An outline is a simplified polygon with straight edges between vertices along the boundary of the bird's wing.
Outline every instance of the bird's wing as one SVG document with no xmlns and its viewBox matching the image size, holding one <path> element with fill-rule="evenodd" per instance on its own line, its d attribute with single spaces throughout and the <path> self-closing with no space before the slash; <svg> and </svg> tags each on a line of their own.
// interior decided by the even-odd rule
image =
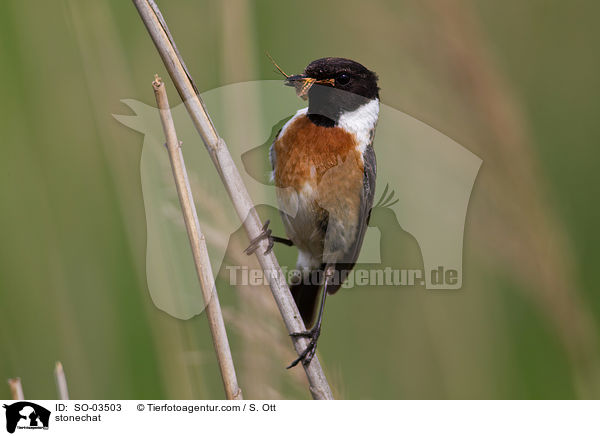
<svg viewBox="0 0 600 436">
<path fill-rule="evenodd" d="M 364 162 L 364 185 L 361 200 L 361 216 L 362 222 L 360 243 L 362 243 L 362 238 L 368 225 L 370 218 L 371 210 L 373 206 L 374 198 L 375 194 L 377 166 L 375 152 L 371 142 L 367 147 L 363 156 Z"/>
<path fill-rule="evenodd" d="M 374 200 L 376 183 L 376 173 L 377 169 L 376 158 L 373 146 L 373 141 L 366 148 L 363 157 L 363 164 L 364 168 L 363 177 L 363 189 L 361 193 L 359 217 L 357 231 L 354 241 L 346 252 L 343 257 L 343 263 L 336 264 L 336 269 L 340 274 L 340 285 L 344 281 L 358 259 L 363 240 L 367 229 Z M 336 292 L 340 286 L 328 287 L 328 293 L 332 294 Z"/>
<path fill-rule="evenodd" d="M 276 163 L 276 156 L 275 143 L 279 137 L 279 136 L 281 132 L 281 128 L 278 133 L 275 136 L 274 140 L 273 140 L 269 149 L 269 159 L 271 164 L 271 168 L 274 172 L 275 169 Z"/>
</svg>

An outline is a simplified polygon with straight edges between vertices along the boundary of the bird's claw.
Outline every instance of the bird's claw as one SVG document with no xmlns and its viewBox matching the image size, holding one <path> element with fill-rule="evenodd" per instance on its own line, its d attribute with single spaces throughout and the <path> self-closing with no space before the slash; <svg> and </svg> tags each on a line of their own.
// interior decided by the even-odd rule
<svg viewBox="0 0 600 436">
<path fill-rule="evenodd" d="M 268 246 L 264 253 L 265 255 L 270 253 L 274 245 L 274 241 L 271 229 L 269 229 L 270 220 L 267 220 L 262 228 L 262 232 L 255 238 L 250 241 L 250 245 L 243 251 L 248 255 L 252 255 L 257 250 L 259 246 L 261 241 L 268 238 Z"/>
<path fill-rule="evenodd" d="M 294 368 L 298 363 L 302 362 L 304 366 L 309 365 L 316 352 L 318 337 L 319 339 L 321 328 L 320 330 L 320 326 L 316 326 L 313 329 L 301 332 L 296 332 L 290 333 L 290 336 L 295 337 L 305 337 L 310 338 L 310 342 L 304 350 L 286 369 Z"/>
</svg>

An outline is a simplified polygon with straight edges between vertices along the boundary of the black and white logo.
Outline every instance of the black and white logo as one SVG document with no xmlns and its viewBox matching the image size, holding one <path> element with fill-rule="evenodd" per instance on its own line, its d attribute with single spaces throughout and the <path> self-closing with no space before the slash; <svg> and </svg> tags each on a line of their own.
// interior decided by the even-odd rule
<svg viewBox="0 0 600 436">
<path fill-rule="evenodd" d="M 50 416 L 51 412 L 45 408 L 34 403 L 26 401 L 21 401 L 8 405 L 2 405 L 6 410 L 6 430 L 10 433 L 14 433 L 16 429 L 48 429 Z"/>
</svg>

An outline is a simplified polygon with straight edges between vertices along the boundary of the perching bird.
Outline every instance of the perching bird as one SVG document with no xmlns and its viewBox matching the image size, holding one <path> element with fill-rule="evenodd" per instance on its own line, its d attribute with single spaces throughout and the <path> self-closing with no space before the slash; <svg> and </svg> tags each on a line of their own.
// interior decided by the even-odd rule
<svg viewBox="0 0 600 436">
<path fill-rule="evenodd" d="M 286 76 L 285 84 L 296 88 L 297 95 L 308 100 L 308 107 L 300 110 L 286 123 L 276 137 L 270 149 L 273 179 L 277 188 L 277 198 L 288 239 L 274 237 L 266 224 L 261 235 L 252 241 L 246 252 L 253 253 L 262 239 L 269 238 L 269 252 L 274 242 L 281 242 L 298 247 L 297 269 L 301 272 L 290 284 L 290 289 L 307 328 L 313 324 L 320 291 L 322 290 L 317 320 L 311 330 L 292 334 L 311 338 L 308 348 L 288 367 L 294 366 L 301 361 L 307 366 L 314 355 L 320 332 L 326 296 L 338 290 L 357 261 L 370 216 L 375 190 L 376 164 L 373 141 L 379 110 L 379 91 L 376 74 L 353 60 L 329 57 L 312 61 L 301 75 Z"/>
</svg>

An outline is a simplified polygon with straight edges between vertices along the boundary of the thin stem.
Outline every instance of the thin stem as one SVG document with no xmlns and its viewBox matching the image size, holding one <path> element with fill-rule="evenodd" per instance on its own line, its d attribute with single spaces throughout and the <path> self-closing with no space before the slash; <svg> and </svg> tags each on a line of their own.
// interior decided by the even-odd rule
<svg viewBox="0 0 600 436">
<path fill-rule="evenodd" d="M 155 79 L 152 83 L 161 119 L 167 142 L 167 147 L 174 178 L 192 252 L 196 270 L 206 305 L 206 311 L 213 342 L 217 356 L 227 399 L 243 399 L 237 380 L 235 370 L 216 288 L 204 235 L 201 230 L 183 157 L 170 110 L 165 85 L 159 77 L 155 75 Z"/>
<path fill-rule="evenodd" d="M 55 365 L 55 370 L 54 372 L 57 389 L 60 400 L 69 400 L 69 395 L 66 377 L 62 363 L 58 360 Z"/>
<path fill-rule="evenodd" d="M 23 400 L 25 399 L 22 387 L 21 380 L 18 376 L 17 378 L 8 379 L 8 383 L 11 391 L 11 395 L 13 400 Z"/>
<path fill-rule="evenodd" d="M 136 7 L 187 109 L 189 114 L 207 149 L 215 165 L 250 240 L 256 238 L 261 232 L 262 223 L 254 207 L 247 190 L 224 141 L 219 137 L 186 67 L 178 52 L 164 19 L 153 0 L 132 0 Z M 279 265 L 273 253 L 263 254 L 268 244 L 265 240 L 255 254 L 266 276 L 273 295 L 289 334 L 306 330 Z M 308 380 L 312 396 L 316 399 L 333 399 L 332 393 L 319 361 L 315 356 L 308 365 L 303 366 Z M 301 337 L 291 337 L 298 355 L 308 346 L 309 339 Z"/>
</svg>

